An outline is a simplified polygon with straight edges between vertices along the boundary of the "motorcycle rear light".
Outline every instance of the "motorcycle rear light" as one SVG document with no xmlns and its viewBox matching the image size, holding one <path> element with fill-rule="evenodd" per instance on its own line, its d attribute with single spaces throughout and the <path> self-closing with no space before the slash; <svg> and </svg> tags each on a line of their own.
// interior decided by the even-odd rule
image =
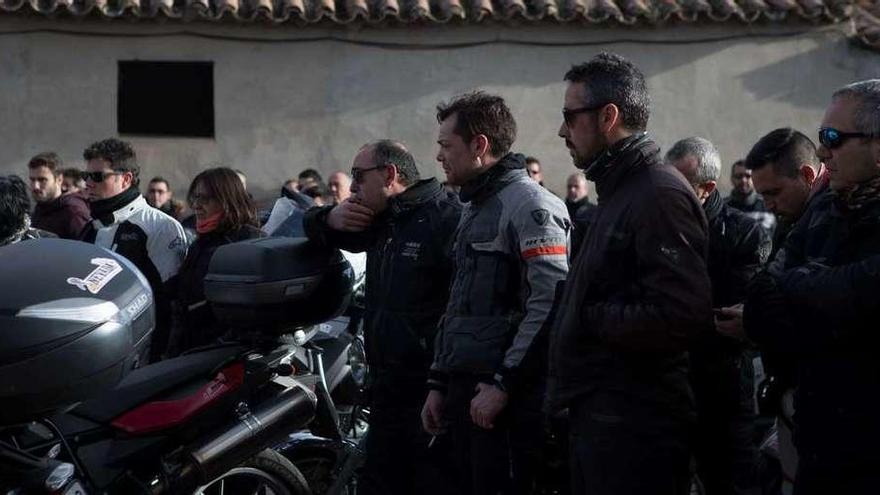
<svg viewBox="0 0 880 495">
<path fill-rule="evenodd" d="M 239 362 L 224 369 L 210 382 L 206 384 L 190 396 L 180 399 L 165 401 L 155 401 L 144 404 L 130 411 L 112 421 L 112 426 L 133 435 L 145 434 L 168 429 L 180 425 L 208 407 L 212 403 L 234 391 L 242 385 L 244 380 L 244 365 Z"/>
</svg>

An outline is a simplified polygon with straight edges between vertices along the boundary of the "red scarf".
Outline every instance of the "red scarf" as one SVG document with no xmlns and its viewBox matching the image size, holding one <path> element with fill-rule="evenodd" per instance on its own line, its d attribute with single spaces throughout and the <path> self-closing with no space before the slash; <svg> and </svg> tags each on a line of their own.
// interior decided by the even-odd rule
<svg viewBox="0 0 880 495">
<path fill-rule="evenodd" d="M 211 232 L 215 230 L 218 226 L 220 222 L 223 218 L 223 212 L 219 212 L 201 220 L 197 220 L 196 228 L 197 234 L 203 234 Z"/>
</svg>

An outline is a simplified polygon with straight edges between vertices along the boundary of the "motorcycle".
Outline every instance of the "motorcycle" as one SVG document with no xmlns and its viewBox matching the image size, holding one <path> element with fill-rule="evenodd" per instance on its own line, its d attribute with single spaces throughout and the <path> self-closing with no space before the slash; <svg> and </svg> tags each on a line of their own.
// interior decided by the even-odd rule
<svg viewBox="0 0 880 495">
<path fill-rule="evenodd" d="M 216 315 L 236 330 L 229 340 L 176 358 L 135 369 L 147 351 L 154 318 L 148 284 L 127 260 L 92 245 L 55 240 L 33 241 L 26 246 L 30 257 L 45 262 L 64 256 L 64 264 L 76 267 L 83 262 L 99 266 L 82 279 L 60 277 L 48 271 L 38 278 L 24 297 L 3 298 L 3 314 L 13 314 L 2 327 L 19 331 L 41 329 L 26 335 L 43 342 L 29 342 L 22 360 L 22 343 L 0 333 L 0 340 L 15 343 L 0 364 L 0 425 L 0 488 L 11 494 L 45 493 L 82 494 L 90 493 L 199 494 L 234 493 L 311 494 L 307 481 L 289 460 L 268 448 L 288 433 L 310 423 L 316 412 L 316 376 L 291 364 L 301 361 L 306 351 L 301 346 L 278 340 L 284 333 L 334 317 L 347 305 L 351 289 L 352 271 L 339 253 L 315 250 L 305 240 L 262 239 L 223 246 L 214 254 L 205 283 L 205 293 Z M 11 245 L 0 252 L 0 258 L 25 260 Z M 101 297 L 78 297 L 77 288 Z M 55 362 L 51 373 L 40 366 Z"/>
</svg>

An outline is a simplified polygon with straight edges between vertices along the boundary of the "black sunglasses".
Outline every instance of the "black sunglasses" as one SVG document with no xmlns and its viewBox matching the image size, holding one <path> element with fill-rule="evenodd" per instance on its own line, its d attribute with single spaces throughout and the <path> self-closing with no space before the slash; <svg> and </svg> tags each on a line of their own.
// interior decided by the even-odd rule
<svg viewBox="0 0 880 495">
<path fill-rule="evenodd" d="M 563 109 L 562 112 L 563 118 L 566 126 L 570 126 L 574 123 L 575 117 L 579 114 L 598 110 L 604 107 L 607 104 L 599 104 L 601 105 L 590 106 L 573 109 Z"/>
<path fill-rule="evenodd" d="M 841 146 L 846 139 L 856 137 L 870 137 L 868 134 L 859 132 L 843 132 L 833 128 L 827 127 L 825 128 L 820 128 L 818 132 L 819 140 L 821 145 L 828 149 L 835 149 Z"/>
<path fill-rule="evenodd" d="M 379 169 L 387 167 L 385 165 L 379 165 L 374 167 L 366 168 L 351 168 L 351 175 L 354 181 L 360 184 L 363 180 L 363 178 L 366 172 Z"/>
<path fill-rule="evenodd" d="M 79 173 L 83 180 L 89 180 L 93 182 L 98 183 L 103 182 L 108 177 L 114 175 L 120 175 L 125 172 L 112 171 L 114 172 L 95 171 L 93 172 L 83 171 Z"/>
</svg>

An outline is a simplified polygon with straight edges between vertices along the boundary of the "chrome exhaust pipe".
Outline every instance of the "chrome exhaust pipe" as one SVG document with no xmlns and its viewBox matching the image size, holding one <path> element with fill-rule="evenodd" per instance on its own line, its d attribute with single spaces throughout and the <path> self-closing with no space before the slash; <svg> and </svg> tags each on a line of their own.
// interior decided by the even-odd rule
<svg viewBox="0 0 880 495">
<path fill-rule="evenodd" d="M 251 411 L 245 404 L 240 404 L 237 412 L 239 419 L 206 439 L 191 446 L 188 450 L 188 460 L 174 483 L 175 487 L 174 493 L 185 493 L 199 486 L 204 485 L 268 447 L 276 440 L 284 438 L 288 433 L 309 423 L 314 417 L 317 401 L 316 395 L 303 386 L 297 385 L 286 390 L 270 400 L 259 405 Z"/>
</svg>

